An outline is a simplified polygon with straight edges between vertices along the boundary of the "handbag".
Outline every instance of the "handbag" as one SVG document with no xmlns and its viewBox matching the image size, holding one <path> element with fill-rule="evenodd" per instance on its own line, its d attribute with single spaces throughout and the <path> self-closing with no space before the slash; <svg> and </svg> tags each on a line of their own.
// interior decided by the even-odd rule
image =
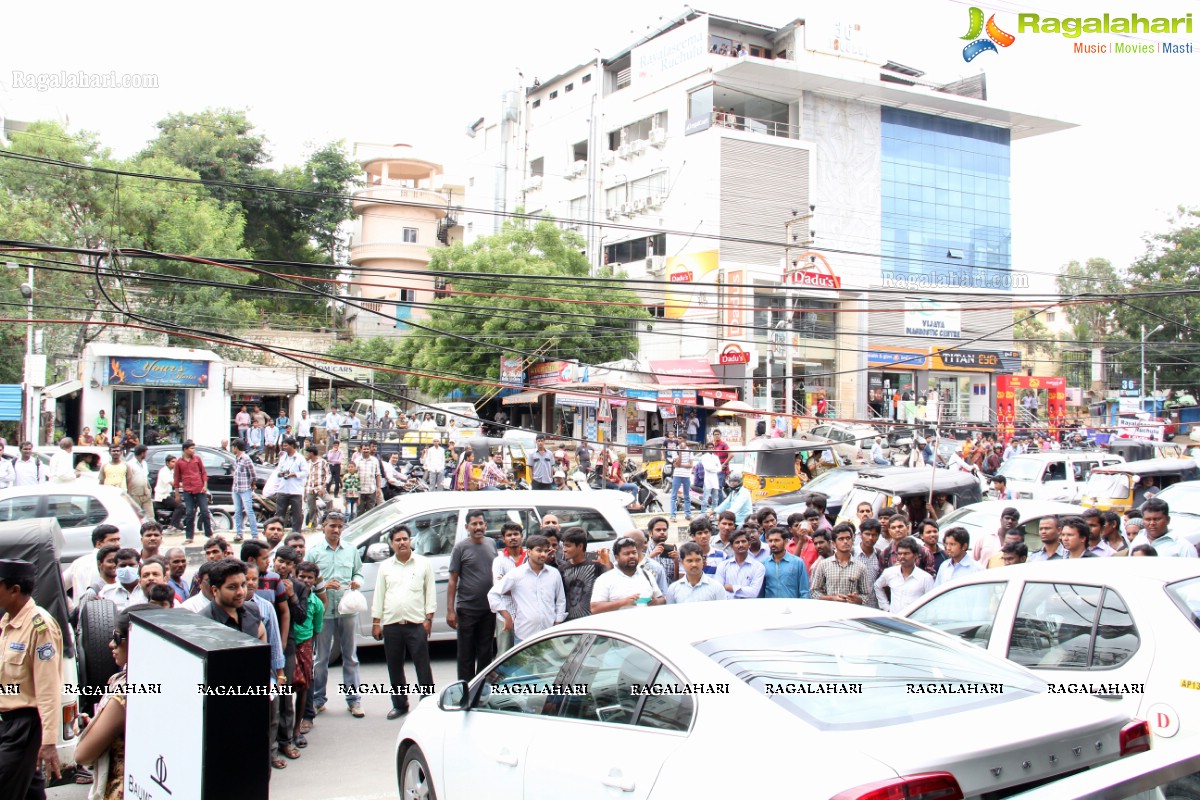
<svg viewBox="0 0 1200 800">
<path fill-rule="evenodd" d="M 282 481 L 279 477 L 278 473 L 278 469 L 275 469 L 267 480 L 262 491 L 262 496 L 269 499 L 278 493 Z"/>
</svg>

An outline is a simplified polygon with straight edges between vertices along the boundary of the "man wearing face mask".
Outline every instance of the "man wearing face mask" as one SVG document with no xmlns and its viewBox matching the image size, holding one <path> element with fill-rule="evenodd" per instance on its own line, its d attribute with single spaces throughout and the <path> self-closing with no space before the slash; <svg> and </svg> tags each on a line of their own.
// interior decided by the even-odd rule
<svg viewBox="0 0 1200 800">
<path fill-rule="evenodd" d="M 123 548 L 116 553 L 117 572 L 116 582 L 105 586 L 98 595 L 102 599 L 108 599 L 114 602 L 119 612 L 135 602 L 144 602 L 144 597 L 137 600 L 133 600 L 135 590 L 139 590 L 139 572 L 140 558 L 137 550 L 130 548 Z"/>
</svg>

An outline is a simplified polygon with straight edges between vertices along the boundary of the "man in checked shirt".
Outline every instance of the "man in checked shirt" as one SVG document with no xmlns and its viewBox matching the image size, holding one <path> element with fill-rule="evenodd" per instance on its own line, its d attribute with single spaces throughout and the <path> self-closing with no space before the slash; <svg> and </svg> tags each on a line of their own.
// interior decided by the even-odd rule
<svg viewBox="0 0 1200 800">
<path fill-rule="evenodd" d="M 867 582 L 867 573 L 865 567 L 853 557 L 854 529 L 849 523 L 839 523 L 833 530 L 835 551 L 833 556 L 816 561 L 811 580 L 810 597 L 827 600 L 863 604 L 865 598 L 874 588 Z"/>
<path fill-rule="evenodd" d="M 331 479 L 331 473 L 327 461 L 319 455 L 319 449 L 314 445 L 308 445 L 305 450 L 309 470 L 306 479 L 304 493 L 306 508 L 306 528 L 313 529 L 317 522 L 317 499 L 327 497 L 327 489 Z"/>
</svg>

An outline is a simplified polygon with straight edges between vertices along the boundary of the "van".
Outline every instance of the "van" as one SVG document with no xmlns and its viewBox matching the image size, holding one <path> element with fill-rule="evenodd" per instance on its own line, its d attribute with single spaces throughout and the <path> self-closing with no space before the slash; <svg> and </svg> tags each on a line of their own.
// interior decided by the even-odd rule
<svg viewBox="0 0 1200 800">
<path fill-rule="evenodd" d="M 626 507 L 629 502 L 629 493 L 616 490 L 600 490 L 583 492 L 540 490 L 536 491 L 455 491 L 412 493 L 398 496 L 354 519 L 344 530 L 342 541 L 357 549 L 362 560 L 363 583 L 360 589 L 371 604 L 380 563 L 394 556 L 388 543 L 391 532 L 403 524 L 411 530 L 413 552 L 431 560 L 437 588 L 437 609 L 430 638 L 435 641 L 452 640 L 456 634 L 445 622 L 447 589 L 451 554 L 455 544 L 467 537 L 466 516 L 469 510 L 478 509 L 484 512 L 488 535 L 500 544 L 500 526 L 510 521 L 519 523 L 526 534 L 537 531 L 547 513 L 557 515 L 563 532 L 575 526 L 583 528 L 588 536 L 588 550 L 595 551 L 609 547 L 618 535 L 637 528 Z M 379 644 L 371 636 L 371 618 L 369 614 L 360 614 L 357 621 L 359 646 Z"/>
<path fill-rule="evenodd" d="M 358 399 L 350 405 L 350 410 L 354 411 L 361 424 L 365 424 L 365 420 L 369 412 L 374 411 L 376 417 L 382 419 L 386 411 L 393 421 L 397 419 L 399 411 L 396 405 L 390 402 L 379 400 Z"/>
<path fill-rule="evenodd" d="M 1072 503 L 1079 503 L 1084 485 L 1093 469 L 1124 463 L 1124 458 L 1118 455 L 1084 451 L 1056 451 L 1044 453 L 1015 454 L 1002 464 L 996 474 L 1005 476 L 1008 488 L 1014 499 L 1028 499 Z"/>
<path fill-rule="evenodd" d="M 410 427 L 422 430 L 436 430 L 447 440 L 454 444 L 464 444 L 466 440 L 480 436 L 482 423 L 472 403 L 456 402 L 439 404 L 418 408 L 408 416 Z"/>
</svg>

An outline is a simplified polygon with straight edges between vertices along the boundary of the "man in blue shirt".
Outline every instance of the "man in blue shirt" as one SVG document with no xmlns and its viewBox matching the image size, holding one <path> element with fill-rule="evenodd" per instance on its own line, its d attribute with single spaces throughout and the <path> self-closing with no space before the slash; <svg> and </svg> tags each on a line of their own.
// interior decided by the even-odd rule
<svg viewBox="0 0 1200 800">
<path fill-rule="evenodd" d="M 737 524 L 740 528 L 753 511 L 753 506 L 750 491 L 744 487 L 741 472 L 733 472 L 726 478 L 726 485 L 729 493 L 713 512 L 717 514 L 726 510 L 732 511 L 735 515 Z"/>
<path fill-rule="evenodd" d="M 807 599 L 809 595 L 809 581 L 807 569 L 802 559 L 786 552 L 786 542 L 783 528 L 776 528 L 767 532 L 766 538 L 770 556 L 764 563 L 765 573 L 762 596 L 766 598 L 788 598 Z"/>
<path fill-rule="evenodd" d="M 935 586 L 940 586 L 970 575 L 983 569 L 979 564 L 972 559 L 968 551 L 969 541 L 969 534 L 966 529 L 959 527 L 954 527 L 945 532 L 943 543 L 947 558 L 939 568 L 935 582 Z"/>
</svg>

